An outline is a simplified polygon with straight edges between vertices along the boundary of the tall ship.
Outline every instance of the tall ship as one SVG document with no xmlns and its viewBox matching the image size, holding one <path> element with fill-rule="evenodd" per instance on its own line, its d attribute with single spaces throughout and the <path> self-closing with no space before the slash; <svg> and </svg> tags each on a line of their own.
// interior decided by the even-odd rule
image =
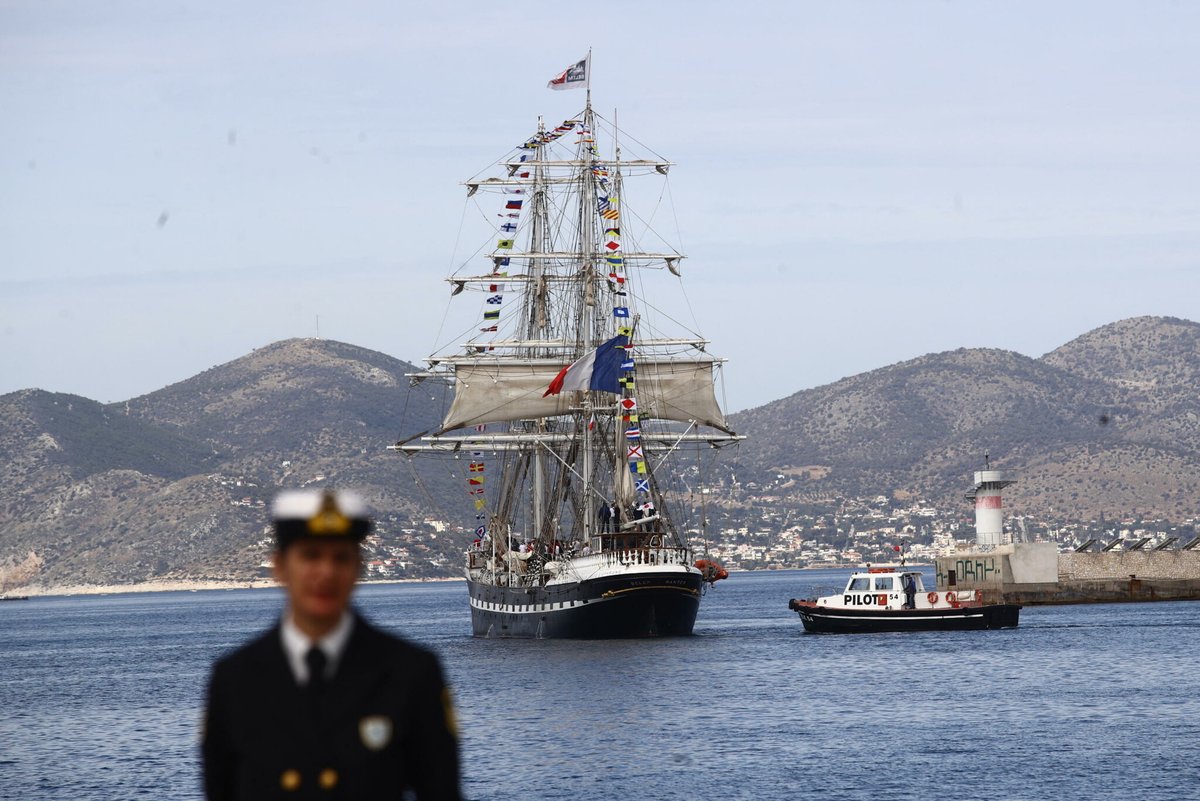
<svg viewBox="0 0 1200 801">
<path fill-rule="evenodd" d="M 409 456 L 433 455 L 443 460 L 461 494 L 463 517 L 474 515 L 474 540 L 464 556 L 473 632 L 480 637 L 630 638 L 691 635 L 706 584 L 726 575 L 703 551 L 707 486 L 720 466 L 720 449 L 742 439 L 728 428 L 718 397 L 722 361 L 693 327 L 678 322 L 682 254 L 655 231 L 675 220 L 662 209 L 671 163 L 652 153 L 594 110 L 589 87 L 585 108 L 555 126 L 539 120 L 535 132 L 466 184 L 470 207 L 490 223 L 484 243 L 449 276 L 452 307 L 466 305 L 470 328 L 426 359 L 428 367 L 410 378 L 415 382 L 444 382 L 454 389 L 440 426 L 391 446 Z M 550 82 L 586 84 L 591 56 Z"/>
</svg>

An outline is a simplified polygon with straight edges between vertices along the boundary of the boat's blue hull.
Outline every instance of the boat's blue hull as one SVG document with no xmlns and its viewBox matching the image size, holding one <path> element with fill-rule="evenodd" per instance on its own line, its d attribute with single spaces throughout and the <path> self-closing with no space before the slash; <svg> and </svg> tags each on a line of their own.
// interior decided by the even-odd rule
<svg viewBox="0 0 1200 801">
<path fill-rule="evenodd" d="M 483 637 L 604 639 L 685 636 L 692 633 L 700 601 L 702 580 L 699 574 L 690 572 L 626 576 L 612 576 L 544 587 L 501 587 L 468 581 L 471 603 L 473 635 Z"/>
</svg>

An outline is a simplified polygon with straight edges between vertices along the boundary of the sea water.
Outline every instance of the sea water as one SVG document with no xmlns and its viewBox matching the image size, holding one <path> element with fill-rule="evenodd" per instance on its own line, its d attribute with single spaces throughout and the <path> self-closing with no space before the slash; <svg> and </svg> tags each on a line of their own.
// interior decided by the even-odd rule
<svg viewBox="0 0 1200 801">
<path fill-rule="evenodd" d="M 1195 799 L 1200 798 L 1200 623 L 1195 602 L 1025 608 L 1018 629 L 977 632 L 807 636 L 787 600 L 835 591 L 845 581 L 846 571 L 735 573 L 706 594 L 692 638 L 610 642 L 485 640 L 471 638 L 465 585 L 458 582 L 361 586 L 358 607 L 375 622 L 438 652 L 455 694 L 460 726 L 464 793 L 472 799 Z M 37 598 L 0 604 L 0 798 L 28 800 L 200 799 L 198 737 L 205 682 L 213 658 L 275 622 L 283 599 L 276 589 Z"/>
</svg>

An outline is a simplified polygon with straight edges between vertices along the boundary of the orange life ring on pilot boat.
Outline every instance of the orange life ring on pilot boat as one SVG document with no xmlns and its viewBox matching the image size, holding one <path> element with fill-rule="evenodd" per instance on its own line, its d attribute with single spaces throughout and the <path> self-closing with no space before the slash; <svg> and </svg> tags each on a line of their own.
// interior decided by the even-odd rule
<svg viewBox="0 0 1200 801">
<path fill-rule="evenodd" d="M 927 599 L 930 605 L 935 605 L 937 601 L 938 596 L 936 592 L 928 592 Z"/>
<path fill-rule="evenodd" d="M 945 596 L 948 603 L 954 604 L 957 600 L 956 594 L 952 591 L 948 591 Z"/>
</svg>

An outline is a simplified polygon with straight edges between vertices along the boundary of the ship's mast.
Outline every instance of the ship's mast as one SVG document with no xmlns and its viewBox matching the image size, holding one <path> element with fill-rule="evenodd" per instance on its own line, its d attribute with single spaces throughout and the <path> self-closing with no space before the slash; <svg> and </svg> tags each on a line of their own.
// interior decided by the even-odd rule
<svg viewBox="0 0 1200 801">
<path fill-rule="evenodd" d="M 595 161 L 595 144 L 594 117 L 591 105 L 589 85 L 584 113 L 584 129 L 589 135 L 582 137 L 588 150 L 588 157 L 580 160 L 579 177 L 580 181 L 579 202 L 580 239 L 579 248 L 581 256 L 578 275 L 583 292 L 582 303 L 579 313 L 580 326 L 577 334 L 581 351 L 594 346 L 595 295 L 596 209 L 595 181 L 592 166 Z M 593 454 L 594 445 L 590 423 L 594 414 L 595 399 L 592 392 L 585 392 L 582 412 L 578 424 L 582 427 L 583 447 L 583 485 L 577 513 L 581 517 L 584 541 L 591 542 L 593 518 L 591 511 L 594 497 Z M 593 140 L 590 146 L 586 141 L 589 137 Z"/>
<path fill-rule="evenodd" d="M 625 455 L 625 425 L 623 416 L 618 412 L 614 417 L 614 467 L 612 492 L 618 505 L 624 508 L 628 507 L 634 495 L 631 479 L 627 469 Z M 621 155 L 619 140 L 619 129 L 616 112 L 614 109 L 613 122 L 613 168 L 611 172 L 612 189 L 610 193 L 610 199 L 615 198 L 618 210 L 623 212 L 622 181 L 620 161 Z M 630 331 L 636 331 L 636 316 L 629 320 Z M 627 283 L 623 288 L 626 293 L 630 291 Z M 621 305 L 629 306 L 628 298 Z"/>
<path fill-rule="evenodd" d="M 548 202 L 546 196 L 545 169 L 542 163 L 545 158 L 545 144 L 537 146 L 531 201 L 533 214 L 528 252 L 542 253 L 547 244 L 544 240 L 548 234 Z M 526 338 L 530 341 L 535 341 L 544 337 L 549 318 L 543 279 L 546 267 L 542 259 L 529 259 L 528 268 L 533 291 L 525 295 L 531 307 L 527 310 Z M 532 457 L 532 534 L 535 539 L 539 537 L 544 529 L 546 516 L 545 497 L 545 460 L 541 445 L 534 445 Z M 539 115 L 538 126 L 539 140 L 545 132 L 544 120 Z M 542 420 L 537 423 L 543 430 L 546 422 Z M 531 355 L 537 353 L 531 349 Z"/>
<path fill-rule="evenodd" d="M 507 160 L 508 176 L 467 181 L 469 197 L 479 189 L 525 196 L 523 214 L 506 212 L 491 274 L 453 275 L 454 294 L 492 284 L 485 320 L 499 320 L 498 304 L 505 303 L 505 337 L 466 343 L 466 354 L 434 354 L 421 378 L 454 376 L 455 397 L 437 432 L 417 434 L 393 447 L 406 453 L 491 451 L 499 455 L 497 470 L 487 469 L 491 504 L 476 498 L 476 511 L 486 507 L 493 548 L 492 571 L 514 581 L 518 575 L 512 565 L 496 567 L 514 534 L 545 543 L 564 534 L 593 543 L 599 528 L 596 503 L 616 503 L 622 511 L 647 498 L 654 503 L 654 521 L 624 524 L 623 532 L 677 535 L 653 471 L 666 480 L 662 462 L 687 443 L 717 443 L 741 439 L 728 430 L 710 385 L 719 361 L 702 354 L 680 357 L 681 346 L 704 350 L 704 339 L 663 337 L 635 306 L 632 268 L 663 260 L 673 273 L 680 254 L 668 247 L 664 253 L 642 252 L 629 236 L 622 238 L 624 167 L 632 177 L 654 171 L 665 176 L 670 163 L 659 158 L 623 160 L 615 111 L 611 125 L 593 110 L 589 85 L 582 115 L 550 130 L 539 116 L 536 135 L 519 145 L 519 158 Z M 543 392 L 559 365 L 586 356 L 619 331 L 637 345 L 637 356 L 623 356 L 618 386 L 602 391 Z M 612 152 L 598 150 L 596 121 L 613 135 Z M 574 130 L 581 136 L 570 156 L 566 142 L 552 144 Z M 490 424 L 506 425 L 508 430 L 485 432 Z M 508 200 L 505 209 L 521 210 L 521 202 Z M 513 250 L 517 238 L 524 238 L 525 252 Z M 697 431 L 705 425 L 722 432 L 714 435 Z M 516 309 L 508 305 L 508 297 L 520 298 Z"/>
</svg>

